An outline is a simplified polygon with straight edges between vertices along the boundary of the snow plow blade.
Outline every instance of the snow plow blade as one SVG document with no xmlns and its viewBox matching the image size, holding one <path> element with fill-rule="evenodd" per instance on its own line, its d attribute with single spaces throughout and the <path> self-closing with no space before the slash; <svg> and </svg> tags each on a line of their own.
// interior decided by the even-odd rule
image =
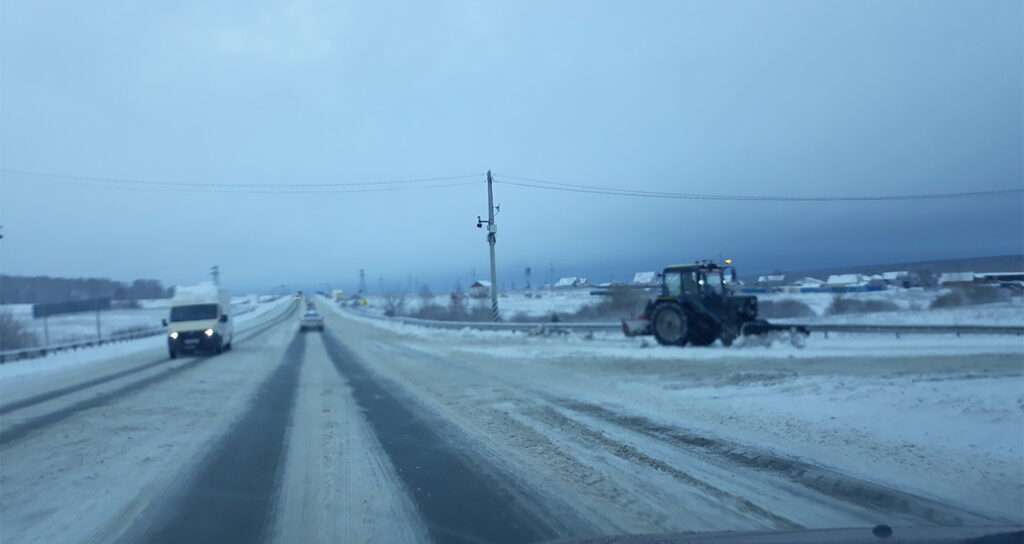
<svg viewBox="0 0 1024 544">
<path fill-rule="evenodd" d="M 652 335 L 653 333 L 650 321 L 645 319 L 634 319 L 632 320 L 622 319 L 622 329 L 625 336 L 630 337 Z"/>
<path fill-rule="evenodd" d="M 810 335 L 810 331 L 805 325 L 791 324 L 773 324 L 763 320 L 759 320 L 746 323 L 742 326 L 741 335 L 745 336 L 752 335 L 758 335 L 773 332 L 789 332 L 798 333 L 806 336 Z"/>
</svg>

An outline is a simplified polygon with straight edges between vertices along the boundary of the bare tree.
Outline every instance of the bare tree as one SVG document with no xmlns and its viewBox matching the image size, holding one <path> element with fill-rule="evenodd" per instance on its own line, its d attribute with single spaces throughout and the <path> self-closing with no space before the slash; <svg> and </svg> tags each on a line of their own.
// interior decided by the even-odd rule
<svg viewBox="0 0 1024 544">
<path fill-rule="evenodd" d="M 448 306 L 448 319 L 458 321 L 464 320 L 467 316 L 466 297 L 461 287 L 461 284 L 457 283 L 454 291 L 451 293 Z"/>
<path fill-rule="evenodd" d="M 15 319 L 7 312 L 0 312 L 0 350 L 19 349 L 37 345 L 38 341 L 34 334 L 27 330 L 22 323 Z"/>
<path fill-rule="evenodd" d="M 418 295 L 421 300 L 421 305 L 425 306 L 433 304 L 434 295 L 427 284 L 423 284 L 419 290 Z"/>
<path fill-rule="evenodd" d="M 404 311 L 406 300 L 405 293 L 388 293 L 384 295 L 384 302 L 385 316 L 392 317 L 399 315 Z"/>
</svg>

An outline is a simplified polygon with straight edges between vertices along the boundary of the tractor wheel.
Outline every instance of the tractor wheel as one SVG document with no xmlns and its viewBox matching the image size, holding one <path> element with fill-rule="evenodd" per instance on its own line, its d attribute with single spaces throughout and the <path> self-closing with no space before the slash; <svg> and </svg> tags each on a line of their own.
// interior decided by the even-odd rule
<svg viewBox="0 0 1024 544">
<path fill-rule="evenodd" d="M 653 322 L 654 335 L 659 344 L 666 345 L 685 346 L 688 339 L 688 320 L 686 315 L 679 306 L 671 305 L 667 305 L 659 308 L 655 311 Z"/>
<path fill-rule="evenodd" d="M 705 321 L 695 322 L 690 329 L 689 342 L 696 346 L 708 346 L 714 343 L 718 336 L 716 328 L 712 324 Z"/>
</svg>

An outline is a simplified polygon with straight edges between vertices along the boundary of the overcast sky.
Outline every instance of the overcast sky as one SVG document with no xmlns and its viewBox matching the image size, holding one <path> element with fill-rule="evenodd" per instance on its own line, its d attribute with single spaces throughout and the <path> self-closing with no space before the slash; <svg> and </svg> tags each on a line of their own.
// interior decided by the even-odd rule
<svg viewBox="0 0 1024 544">
<path fill-rule="evenodd" d="M 1019 1 L 550 2 L 372 2 L 302 1 L 50 2 L 3 0 L 0 5 L 0 165 L 1 273 L 153 278 L 180 284 L 204 279 L 210 264 L 219 264 L 226 282 L 244 289 L 278 285 L 353 284 L 364 267 L 370 284 L 430 281 L 439 287 L 487 274 L 487 246 L 474 218 L 487 213 L 483 171 L 600 186 L 672 192 L 809 196 L 938 193 L 1024 186 L 1024 4 Z M 497 184 L 500 277 L 522 281 L 522 267 L 533 266 L 538 275 L 588 275 L 600 281 L 673 262 L 732 255 L 744 271 L 1018 253 L 1024 251 L 1024 204 L 1021 194 L 964 200 L 840 203 L 723 202 L 659 200 L 549 191 Z M 317 194 L 238 194 L 46 178 L 10 170 L 191 183 L 242 184 L 332 183 L 477 174 L 473 184 L 386 192 Z"/>
</svg>

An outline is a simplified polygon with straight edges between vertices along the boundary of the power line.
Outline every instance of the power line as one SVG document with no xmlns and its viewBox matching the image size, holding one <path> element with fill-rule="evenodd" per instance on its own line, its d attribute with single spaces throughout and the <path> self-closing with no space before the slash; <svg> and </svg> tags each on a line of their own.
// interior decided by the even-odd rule
<svg viewBox="0 0 1024 544">
<path fill-rule="evenodd" d="M 847 196 L 793 196 L 692 193 L 666 192 L 604 187 L 599 186 L 567 183 L 549 180 L 505 175 L 497 175 L 494 182 L 507 185 L 544 190 L 645 198 L 688 200 L 745 201 L 772 202 L 832 202 L 933 200 L 986 197 L 1024 193 L 1024 188 L 1011 188 L 958 192 L 885 195 Z"/>
<path fill-rule="evenodd" d="M 206 183 L 150 180 L 146 179 L 66 174 L 7 168 L 0 168 L 1 174 L 42 178 L 52 182 L 76 185 L 82 183 L 110 185 L 137 190 L 239 194 L 265 194 L 269 195 L 391 192 L 418 189 L 435 189 L 475 185 L 484 174 L 474 174 L 395 179 L 387 180 L 322 183 Z M 545 179 L 505 175 L 494 175 L 494 182 L 511 186 L 541 190 L 642 198 L 681 200 L 772 202 L 854 202 L 944 200 L 1012 195 L 1024 193 L 1024 187 L 941 193 L 929 193 L 885 195 L 835 196 L 761 195 L 672 192 L 610 187 L 564 182 Z"/>
<path fill-rule="evenodd" d="M 0 173 L 72 181 L 173 189 L 216 190 L 224 190 L 234 192 L 247 192 L 251 190 L 271 192 L 329 192 L 336 189 L 346 190 L 350 188 L 412 185 L 454 180 L 480 179 L 484 174 L 474 174 L 366 181 L 322 183 L 222 183 L 212 182 L 208 183 L 175 181 L 163 181 L 134 178 L 82 175 L 5 168 L 0 168 Z"/>
<path fill-rule="evenodd" d="M 51 182 L 77 185 L 83 183 L 106 185 L 111 185 L 132 190 L 240 194 L 320 194 L 386 192 L 420 189 L 428 189 L 463 186 L 477 183 L 473 181 L 461 181 L 446 183 L 439 182 L 459 180 L 479 179 L 483 174 L 469 175 L 428 177 L 375 181 L 368 181 L 333 183 L 269 183 L 265 184 L 245 183 L 234 184 L 220 183 L 203 183 L 168 181 L 158 181 L 135 178 L 122 178 L 41 172 L 4 168 L 0 168 L 0 173 L 43 178 Z"/>
</svg>

